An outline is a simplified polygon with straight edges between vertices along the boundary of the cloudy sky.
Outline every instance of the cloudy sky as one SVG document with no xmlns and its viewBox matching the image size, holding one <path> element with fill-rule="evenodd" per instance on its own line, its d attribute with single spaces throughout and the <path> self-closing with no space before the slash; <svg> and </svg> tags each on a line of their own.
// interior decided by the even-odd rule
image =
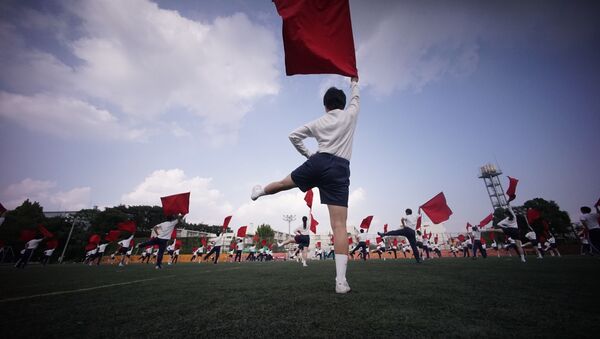
<svg viewBox="0 0 600 339">
<path fill-rule="evenodd" d="M 220 224 L 225 216 L 233 213 L 232 226 L 268 224 L 279 230 L 288 230 L 282 214 L 308 214 L 299 189 L 251 202 L 249 196 L 252 185 L 282 178 L 304 161 L 287 139 L 289 132 L 323 114 L 321 96 L 332 85 L 347 89 L 348 79 L 338 76 L 317 75 L 285 77 L 281 22 L 271 1 L 2 1 L 0 5 L 0 145 L 2 152 L 0 202 L 12 209 L 27 198 L 40 202 L 46 210 L 69 210 L 125 204 L 160 204 L 160 196 L 192 191 L 189 221 Z M 379 231 L 384 223 L 398 224 L 404 208 L 415 208 L 443 190 L 454 213 L 444 227 L 452 232 L 462 230 L 467 221 L 478 222 L 492 210 L 483 182 L 477 178 L 480 165 L 497 163 L 505 174 L 520 179 L 516 204 L 537 197 L 554 200 L 575 219 L 582 204 L 592 205 L 600 196 L 599 159 L 600 141 L 600 6 L 585 1 L 355 1 L 350 1 L 361 89 L 361 110 L 353 151 L 349 223 L 356 226 L 366 215 L 374 215 L 373 228 Z M 314 205 L 320 233 L 329 232 L 326 206 Z"/>
</svg>

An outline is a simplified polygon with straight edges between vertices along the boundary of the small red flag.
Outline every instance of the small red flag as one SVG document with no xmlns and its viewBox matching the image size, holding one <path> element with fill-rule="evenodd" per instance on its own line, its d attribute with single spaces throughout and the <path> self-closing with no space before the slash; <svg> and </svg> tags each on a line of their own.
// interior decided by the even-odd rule
<svg viewBox="0 0 600 339">
<path fill-rule="evenodd" d="M 378 243 L 382 241 L 382 237 L 378 236 L 376 239 L 377 244 Z"/>
<path fill-rule="evenodd" d="M 97 244 L 95 243 L 88 243 L 85 247 L 85 251 L 90 251 L 96 248 L 97 246 Z"/>
<path fill-rule="evenodd" d="M 493 215 L 491 212 L 489 215 L 479 222 L 479 227 L 483 228 L 493 220 Z"/>
<path fill-rule="evenodd" d="M 53 233 L 49 232 L 42 224 L 39 224 L 38 227 L 39 232 L 46 238 L 52 238 L 54 237 Z"/>
<path fill-rule="evenodd" d="M 105 236 L 105 240 L 111 242 L 117 240 L 119 237 L 121 232 L 118 230 L 112 230 Z"/>
<path fill-rule="evenodd" d="M 346 76 L 357 76 L 355 51 L 352 30 L 350 11 L 348 0 L 327 1 L 311 0 L 274 0 L 277 10 L 283 21 L 283 39 L 286 71 L 286 75 L 303 74 L 338 74 Z"/>
<path fill-rule="evenodd" d="M 0 203 L 0 216 L 5 212 L 8 210 Z"/>
<path fill-rule="evenodd" d="M 163 205 L 163 211 L 164 215 L 175 215 L 180 213 L 184 215 L 189 213 L 189 204 L 190 192 L 182 193 L 169 196 L 161 197 L 162 207 Z"/>
<path fill-rule="evenodd" d="M 177 237 L 177 228 L 174 228 L 171 234 L 171 237 L 169 238 L 174 239 Z"/>
<path fill-rule="evenodd" d="M 417 230 L 421 229 L 421 225 L 422 219 L 420 214 L 417 219 L 416 226 L 415 230 L 416 229 Z"/>
<path fill-rule="evenodd" d="M 226 231 L 231 220 L 232 216 L 229 216 L 225 217 L 223 224 L 223 232 L 227 232 Z"/>
<path fill-rule="evenodd" d="M 370 246 L 370 241 L 368 238 L 366 241 L 366 245 L 367 247 Z"/>
<path fill-rule="evenodd" d="M 388 229 L 388 224 L 385 224 L 384 227 L 384 233 L 387 233 Z"/>
<path fill-rule="evenodd" d="M 207 239 L 205 238 L 201 238 L 201 243 L 205 248 L 207 244 Z"/>
<path fill-rule="evenodd" d="M 452 210 L 447 205 L 445 197 L 442 191 L 440 193 L 421 206 L 420 208 L 429 218 L 434 224 L 438 224 L 442 222 L 447 221 L 452 214 Z"/>
<path fill-rule="evenodd" d="M 317 242 L 316 245 L 317 247 L 321 247 L 321 242 Z"/>
<path fill-rule="evenodd" d="M 243 226 L 239 228 L 237 232 L 237 237 L 238 237 L 242 238 L 246 236 L 247 230 L 247 226 Z"/>
<path fill-rule="evenodd" d="M 434 243 L 437 244 L 438 242 L 438 234 L 436 234 L 436 236 L 434 238 Z"/>
<path fill-rule="evenodd" d="M 130 242 L 130 244 L 129 248 L 133 248 L 135 246 L 135 242 L 133 238 Z"/>
<path fill-rule="evenodd" d="M 153 245 L 153 249 L 159 249 L 159 245 L 157 244 L 155 245 Z"/>
<path fill-rule="evenodd" d="M 92 234 L 94 235 L 91 235 L 88 241 L 88 243 L 93 244 L 98 244 L 101 240 L 101 239 L 100 235 L 96 234 Z"/>
<path fill-rule="evenodd" d="M 353 244 L 353 240 L 352 237 L 349 237 L 348 239 L 348 243 L 349 245 Z"/>
<path fill-rule="evenodd" d="M 256 243 L 257 243 L 259 239 L 259 235 L 257 234 L 256 233 L 253 237 L 253 242 Z"/>
<path fill-rule="evenodd" d="M 509 202 L 515 199 L 516 197 L 516 189 L 518 181 L 518 179 L 508 176 L 509 182 L 509 187 L 506 193 L 508 196 L 509 197 L 508 202 Z"/>
<path fill-rule="evenodd" d="M 398 246 L 398 242 L 397 238 L 394 238 L 393 241 L 393 246 L 397 246 L 396 247 Z"/>
<path fill-rule="evenodd" d="M 493 232 L 489 232 L 490 240 L 494 240 L 495 236 L 495 233 Z"/>
<path fill-rule="evenodd" d="M 265 246 L 267 242 L 266 238 L 265 240 L 264 238 L 261 242 L 262 246 Z"/>
<path fill-rule="evenodd" d="M 20 234 L 19 239 L 22 241 L 27 242 L 35 238 L 37 234 L 37 231 L 34 229 L 22 229 L 20 232 Z"/>
<path fill-rule="evenodd" d="M 315 220 L 311 212 L 310 216 L 311 222 L 310 227 L 310 231 L 316 234 L 317 229 L 318 221 Z"/>
<path fill-rule="evenodd" d="M 313 199 L 313 193 L 312 189 L 311 189 L 307 191 L 304 199 L 307 205 L 310 209 L 312 209 Z"/>
<path fill-rule="evenodd" d="M 179 239 L 175 241 L 175 249 L 177 249 L 181 248 L 182 244 L 182 240 Z"/>
<path fill-rule="evenodd" d="M 458 241 L 464 242 L 465 240 L 465 236 L 462 234 L 460 234 L 457 238 L 460 240 Z"/>
<path fill-rule="evenodd" d="M 117 224 L 117 228 L 118 230 L 127 232 L 134 233 L 136 232 L 136 225 L 135 221 L 125 221 Z"/>
<path fill-rule="evenodd" d="M 367 231 L 370 227 L 371 221 L 372 223 L 373 216 L 371 215 L 372 216 L 367 216 L 367 217 L 363 219 L 360 225 L 360 228 L 367 229 Z"/>
<path fill-rule="evenodd" d="M 51 239 L 46 242 L 46 248 L 49 249 L 54 249 L 58 247 L 58 243 L 59 244 L 57 239 Z"/>
<path fill-rule="evenodd" d="M 274 244 L 275 243 L 272 243 L 268 245 L 268 249 L 271 250 L 272 250 L 272 248 Z"/>
<path fill-rule="evenodd" d="M 541 217 L 541 213 L 537 210 L 532 208 L 529 208 L 526 213 L 527 220 L 529 224 L 531 224 L 533 223 Z"/>
</svg>

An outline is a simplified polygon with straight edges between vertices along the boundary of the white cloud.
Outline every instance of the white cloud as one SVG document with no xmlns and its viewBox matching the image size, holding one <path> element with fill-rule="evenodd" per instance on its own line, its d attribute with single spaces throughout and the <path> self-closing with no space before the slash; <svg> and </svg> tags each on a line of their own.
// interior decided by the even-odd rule
<svg viewBox="0 0 600 339">
<path fill-rule="evenodd" d="M 85 208 L 89 208 L 90 195 L 91 191 L 90 187 L 79 187 L 66 191 L 56 191 L 57 186 L 56 182 L 31 179 L 27 178 L 18 183 L 10 184 L 2 193 L 2 198 L 5 202 L 5 206 L 12 209 L 19 206 L 27 199 L 39 202 L 45 211 L 60 210 L 79 210 Z"/>
<path fill-rule="evenodd" d="M 186 219 L 191 222 L 203 222 L 211 224 L 221 224 L 225 216 L 231 214 L 233 207 L 225 199 L 221 192 L 211 186 L 212 182 L 212 178 L 191 177 L 187 177 L 183 171 L 179 169 L 171 169 L 167 170 L 159 170 L 155 171 L 148 176 L 130 192 L 121 196 L 121 203 L 128 205 L 160 205 L 160 197 L 179 193 L 190 192 L 190 212 Z"/>
<path fill-rule="evenodd" d="M 64 8 L 78 25 L 72 28 L 70 34 L 65 34 L 64 28 L 56 28 L 57 41 L 71 56 L 43 51 L 37 46 L 30 47 L 19 35 L 20 22 L 0 26 L 0 36 L 10 36 L 4 48 L 0 79 L 12 93 L 27 96 L 37 93 L 96 106 L 102 102 L 101 110 L 110 107 L 111 114 L 130 127 L 132 121 L 152 129 L 158 120 L 170 124 L 174 118 L 169 118 L 172 112 L 184 110 L 197 116 L 203 131 L 215 137 L 206 139 L 218 143 L 234 140 L 242 118 L 251 110 L 254 103 L 265 96 L 278 93 L 277 45 L 274 33 L 253 22 L 244 14 L 216 18 L 213 22 L 199 22 L 182 17 L 178 12 L 161 9 L 154 3 L 144 0 L 124 1 L 86 1 L 70 3 Z M 56 18 L 49 15 L 37 15 L 34 10 L 26 10 L 22 17 L 36 19 L 27 27 L 56 27 Z M 57 110 L 38 111 L 37 115 L 46 114 L 50 120 L 56 115 L 60 118 L 72 112 Z M 95 114 L 88 110 L 81 114 Z M 82 119 L 75 119 L 75 123 L 81 123 Z M 180 129 L 174 132 L 181 135 Z"/>
</svg>

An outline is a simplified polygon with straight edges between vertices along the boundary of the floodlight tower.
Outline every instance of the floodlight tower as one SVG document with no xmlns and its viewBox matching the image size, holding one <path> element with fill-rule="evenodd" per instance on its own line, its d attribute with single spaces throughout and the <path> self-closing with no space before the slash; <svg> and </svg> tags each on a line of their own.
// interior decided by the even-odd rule
<svg viewBox="0 0 600 339">
<path fill-rule="evenodd" d="M 283 215 L 283 220 L 288 222 L 288 234 L 291 235 L 291 222 L 295 221 L 296 219 L 296 215 L 288 214 L 290 215 Z"/>
<path fill-rule="evenodd" d="M 494 210 L 498 208 L 507 208 L 508 204 L 502 185 L 501 185 L 499 177 L 502 173 L 500 169 L 497 169 L 495 165 L 491 164 L 486 164 L 480 168 L 480 173 L 479 178 L 484 180 L 485 185 L 492 205 Z"/>
</svg>

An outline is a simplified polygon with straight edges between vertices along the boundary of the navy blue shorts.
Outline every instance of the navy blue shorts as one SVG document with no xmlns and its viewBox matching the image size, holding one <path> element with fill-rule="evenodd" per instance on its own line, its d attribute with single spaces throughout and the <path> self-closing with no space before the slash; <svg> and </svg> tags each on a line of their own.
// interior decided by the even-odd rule
<svg viewBox="0 0 600 339">
<path fill-rule="evenodd" d="M 514 240 L 518 240 L 520 239 L 519 230 L 518 228 L 514 228 L 504 227 L 502 230 L 506 236 L 510 237 Z"/>
<path fill-rule="evenodd" d="M 350 175 L 349 160 L 326 153 L 316 153 L 300 166 L 291 173 L 292 180 L 301 191 L 305 192 L 314 187 L 319 188 L 321 204 L 333 205 L 347 207 L 349 194 Z"/>
<path fill-rule="evenodd" d="M 298 245 L 299 249 L 304 249 L 305 247 L 308 248 L 310 243 L 310 236 L 308 235 L 296 235 L 294 239 L 295 241 Z"/>
</svg>

